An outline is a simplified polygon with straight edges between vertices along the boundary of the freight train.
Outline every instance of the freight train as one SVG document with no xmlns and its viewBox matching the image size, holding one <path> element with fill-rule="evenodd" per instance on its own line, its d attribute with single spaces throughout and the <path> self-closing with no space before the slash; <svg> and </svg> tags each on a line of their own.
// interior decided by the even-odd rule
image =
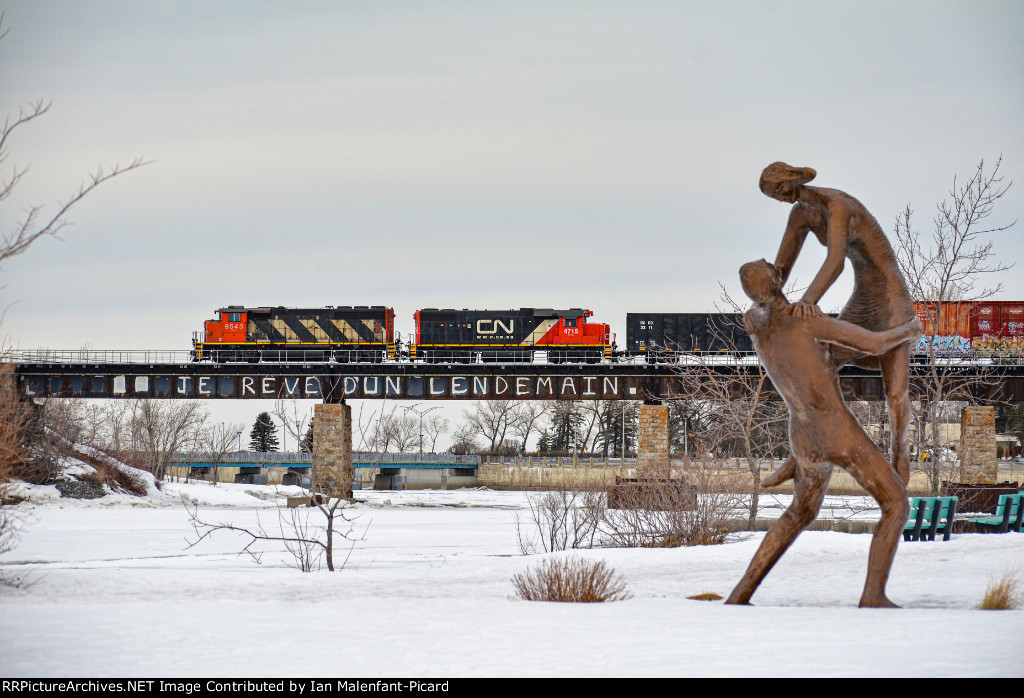
<svg viewBox="0 0 1024 698">
<path fill-rule="evenodd" d="M 592 363 L 604 361 L 677 361 L 680 356 L 697 353 L 748 353 L 754 350 L 739 313 L 628 313 L 626 317 L 626 342 L 620 349 L 608 324 L 589 321 L 594 312 L 582 308 L 560 309 L 523 308 L 506 310 L 422 309 L 414 312 L 415 332 L 404 343 L 395 329 L 394 309 L 383 306 L 332 306 L 309 308 L 225 306 L 193 337 L 193 360 L 217 362 L 302 362 L 375 363 L 398 360 L 437 363 L 513 362 Z M 915 348 L 916 355 L 928 354 L 930 343 L 938 355 L 982 357 L 1003 356 L 1024 357 L 1024 301 L 994 301 L 975 303 L 914 303 L 926 332 Z"/>
</svg>

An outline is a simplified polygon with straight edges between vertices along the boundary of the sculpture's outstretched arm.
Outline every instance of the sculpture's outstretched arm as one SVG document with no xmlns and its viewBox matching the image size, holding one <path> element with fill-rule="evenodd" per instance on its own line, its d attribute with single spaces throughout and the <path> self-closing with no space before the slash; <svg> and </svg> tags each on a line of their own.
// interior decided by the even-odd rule
<svg viewBox="0 0 1024 698">
<path fill-rule="evenodd" d="M 893 329 L 881 332 L 874 332 L 845 321 L 822 315 L 808 320 L 808 328 L 817 340 L 840 345 L 870 355 L 883 355 L 895 347 L 906 342 L 916 342 L 922 333 L 920 321 L 915 318 Z"/>
</svg>

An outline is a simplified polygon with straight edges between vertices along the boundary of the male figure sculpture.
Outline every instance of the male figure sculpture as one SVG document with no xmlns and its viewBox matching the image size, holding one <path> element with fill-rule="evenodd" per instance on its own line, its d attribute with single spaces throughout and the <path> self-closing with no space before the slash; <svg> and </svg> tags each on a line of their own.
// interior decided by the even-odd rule
<svg viewBox="0 0 1024 698">
<path fill-rule="evenodd" d="M 804 317 L 786 310 L 790 305 L 782 292 L 782 277 L 777 267 L 763 260 L 742 265 L 740 276 L 744 291 L 756 303 L 743 317 L 761 362 L 775 387 L 786 402 L 789 412 L 789 437 L 794 471 L 794 495 L 790 507 L 767 533 L 744 576 L 725 603 L 747 604 L 760 582 L 803 529 L 815 520 L 827 488 L 834 464 L 844 468 L 879 504 L 882 512 L 870 548 L 867 578 L 860 602 L 861 607 L 896 607 L 885 595 L 885 585 L 909 508 L 903 481 L 849 411 L 842 396 L 832 349 L 840 347 L 875 356 L 889 352 L 902 343 L 916 342 L 922 331 L 916 318 L 888 331 L 876 332 L 817 313 Z"/>
</svg>

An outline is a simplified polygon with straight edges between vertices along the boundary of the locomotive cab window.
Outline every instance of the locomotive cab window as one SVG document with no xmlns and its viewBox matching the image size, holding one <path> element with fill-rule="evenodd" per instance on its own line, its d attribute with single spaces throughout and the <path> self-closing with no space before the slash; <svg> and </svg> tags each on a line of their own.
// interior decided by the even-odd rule
<svg viewBox="0 0 1024 698">
<path fill-rule="evenodd" d="M 228 316 L 228 321 L 231 322 L 239 322 L 240 320 L 240 313 L 229 313 Z"/>
<path fill-rule="evenodd" d="M 568 328 L 573 328 L 577 326 L 577 319 L 563 319 L 564 326 Z"/>
</svg>

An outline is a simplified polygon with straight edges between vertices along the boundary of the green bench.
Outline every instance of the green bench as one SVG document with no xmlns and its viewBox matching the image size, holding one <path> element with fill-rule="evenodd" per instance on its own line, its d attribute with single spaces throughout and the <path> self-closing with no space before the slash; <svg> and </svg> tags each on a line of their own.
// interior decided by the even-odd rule
<svg viewBox="0 0 1024 698">
<path fill-rule="evenodd" d="M 974 524 L 976 531 L 982 533 L 1004 533 L 1009 531 L 1021 532 L 1024 518 L 1022 510 L 1022 500 L 1024 500 L 1024 490 L 1015 494 L 1007 494 L 999 495 L 996 511 L 993 516 L 969 518 L 968 521 Z"/>
<path fill-rule="evenodd" d="M 958 499 L 955 495 L 946 497 L 914 497 L 911 502 L 911 509 L 908 521 L 904 528 L 903 535 L 905 541 L 934 541 L 938 533 L 942 534 L 942 540 L 946 541 L 950 539 Z"/>
</svg>

